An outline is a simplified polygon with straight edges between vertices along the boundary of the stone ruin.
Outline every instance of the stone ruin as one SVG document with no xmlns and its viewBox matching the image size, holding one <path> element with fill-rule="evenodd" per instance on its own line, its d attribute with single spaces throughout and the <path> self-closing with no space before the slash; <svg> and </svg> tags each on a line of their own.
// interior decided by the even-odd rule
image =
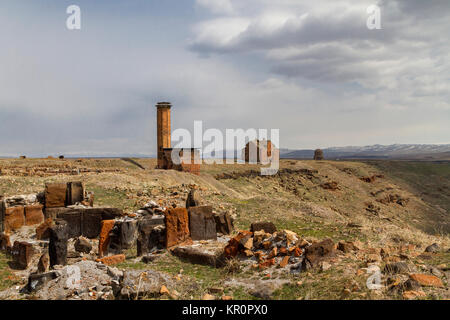
<svg viewBox="0 0 450 320">
<path fill-rule="evenodd" d="M 23 293 L 31 293 L 45 286 L 48 282 L 60 277 L 74 265 L 78 268 L 85 268 L 90 261 L 96 266 L 102 265 L 108 267 L 125 261 L 125 252 L 130 249 L 136 247 L 138 256 L 145 262 L 153 261 L 165 248 L 175 255 L 186 258 L 195 263 L 204 263 L 216 266 L 215 259 L 223 255 L 223 249 L 229 239 L 223 237 L 233 231 L 233 221 L 228 213 L 215 214 L 212 206 L 203 206 L 193 190 L 189 195 L 186 208 L 164 208 L 151 201 L 142 208 L 133 214 L 125 215 L 120 208 L 94 207 L 94 194 L 85 190 L 81 181 L 67 183 L 46 183 L 44 192 L 34 195 L 1 197 L 1 217 L 0 250 L 7 252 L 12 258 L 12 268 L 29 272 L 29 282 L 23 289 Z M 207 250 L 201 251 L 197 257 L 194 248 L 203 241 L 210 242 L 212 253 Z M 222 237 L 222 242 L 216 241 Z"/>
<path fill-rule="evenodd" d="M 320 149 L 316 149 L 314 152 L 314 160 L 316 160 L 321 161 L 319 160 L 324 160 L 324 155 L 322 150 Z"/>
<path fill-rule="evenodd" d="M 264 140 L 254 140 L 248 142 L 243 150 L 243 156 L 246 163 L 253 163 L 257 164 L 265 162 L 272 157 L 272 154 L 275 148 L 271 141 L 263 139 Z"/>
<path fill-rule="evenodd" d="M 157 169 L 174 170 L 192 173 L 198 175 L 200 174 L 201 159 L 199 150 L 194 148 L 182 149 L 175 149 L 171 148 L 171 104 L 168 102 L 160 102 L 156 105 L 157 111 Z M 181 160 L 179 164 L 174 163 L 174 159 L 171 158 L 174 151 L 177 153 Z M 190 152 L 187 155 L 183 152 Z"/>
</svg>

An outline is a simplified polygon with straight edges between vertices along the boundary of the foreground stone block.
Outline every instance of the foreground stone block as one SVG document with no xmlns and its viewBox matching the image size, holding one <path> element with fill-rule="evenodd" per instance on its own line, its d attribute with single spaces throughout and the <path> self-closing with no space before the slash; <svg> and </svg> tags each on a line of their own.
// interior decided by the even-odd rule
<svg viewBox="0 0 450 320">
<path fill-rule="evenodd" d="M 28 205 L 30 206 L 25 206 L 24 213 L 25 211 L 25 225 L 29 226 L 39 224 L 43 222 L 44 221 L 43 206 L 41 205 Z"/>
<path fill-rule="evenodd" d="M 69 238 L 75 238 L 81 236 L 91 239 L 96 238 L 100 235 L 101 229 L 101 224 L 102 220 L 112 220 L 123 215 L 123 211 L 121 209 L 113 208 L 69 208 L 69 210 L 60 210 L 56 217 L 63 219 L 68 222 L 70 231 Z"/>
<path fill-rule="evenodd" d="M 67 202 L 66 200 L 67 205 L 74 205 L 78 203 L 80 203 L 84 201 L 84 190 L 85 192 L 84 186 L 82 182 L 70 182 L 68 183 L 67 184 Z"/>
<path fill-rule="evenodd" d="M 191 263 L 203 265 L 207 265 L 219 268 L 225 266 L 225 258 L 223 254 L 223 244 L 210 244 L 209 246 L 207 245 L 178 246 L 171 250 L 172 254 Z"/>
<path fill-rule="evenodd" d="M 99 236 L 101 228 L 101 220 L 112 220 L 119 217 L 123 216 L 123 210 L 116 208 L 99 207 L 101 208 L 87 208 L 79 209 L 82 213 L 82 235 L 89 238 L 95 238 Z"/>
<path fill-rule="evenodd" d="M 41 224 L 36 228 L 36 239 L 39 240 L 46 240 L 50 238 L 50 227 L 54 225 L 54 223 L 53 219 L 49 218 L 48 218 Z"/>
<path fill-rule="evenodd" d="M 138 221 L 138 227 L 137 250 L 137 255 L 142 256 L 147 254 L 151 252 L 153 248 L 161 249 L 165 247 L 166 239 L 166 229 L 164 223 L 164 217 L 160 218 L 145 218 Z"/>
<path fill-rule="evenodd" d="M 19 206 L 15 207 L 5 208 L 5 219 L 4 223 L 5 227 L 4 228 L 6 232 L 14 231 L 19 229 L 23 226 L 25 225 L 25 221 L 24 208 L 23 206 Z"/>
<path fill-rule="evenodd" d="M 27 293 L 31 293 L 36 291 L 42 288 L 46 283 L 59 277 L 60 273 L 56 271 L 50 271 L 52 272 L 30 274 L 29 276 L 27 286 L 26 284 L 25 290 Z"/>
<path fill-rule="evenodd" d="M 49 183 L 45 185 L 45 204 L 46 208 L 64 207 L 66 204 L 67 184 L 65 183 Z"/>
<path fill-rule="evenodd" d="M 82 214 L 79 210 L 75 209 L 71 209 L 73 210 L 66 211 L 58 215 L 58 220 L 64 220 L 67 224 L 68 239 L 69 238 L 75 238 L 82 235 L 82 231 L 81 222 Z"/>
<path fill-rule="evenodd" d="M 109 249 L 116 253 L 120 253 L 124 250 L 131 249 L 136 242 L 138 233 L 137 231 L 138 227 L 138 220 L 127 220 L 125 221 L 116 221 L 111 233 L 110 240 Z"/>
<path fill-rule="evenodd" d="M 233 223 L 231 216 L 227 213 L 221 213 L 215 215 L 216 228 L 216 232 L 221 233 L 225 235 L 231 234 L 234 228 Z"/>
<path fill-rule="evenodd" d="M 110 241 L 110 233 L 113 228 L 115 224 L 115 220 L 105 220 L 101 221 L 101 229 L 99 241 L 99 246 L 98 253 L 100 258 L 101 258 L 106 254 L 108 253 L 108 248 Z"/>
<path fill-rule="evenodd" d="M 8 251 L 11 247 L 10 237 L 9 234 L 4 233 L 0 233 L 0 251 Z"/>
<path fill-rule="evenodd" d="M 166 236 L 166 245 L 168 248 L 172 247 L 189 239 L 189 222 L 188 213 L 187 209 L 183 208 L 173 208 L 175 209 L 170 209 L 165 212 Z"/>
<path fill-rule="evenodd" d="M 49 253 L 50 259 L 50 266 L 52 267 L 55 265 L 67 265 L 67 253 L 68 231 L 68 225 L 66 221 L 62 220 L 57 220 L 53 226 L 50 229 Z"/>
<path fill-rule="evenodd" d="M 32 257 L 34 253 L 34 250 L 32 244 L 27 242 L 21 241 L 15 241 L 12 250 L 12 255 L 15 268 L 16 267 L 19 269 L 27 269 L 31 263 Z"/>
<path fill-rule="evenodd" d="M 50 263 L 50 258 L 48 253 L 44 253 L 40 258 L 38 264 L 38 273 L 44 273 L 49 271 Z"/>
<path fill-rule="evenodd" d="M 210 206 L 197 206 L 189 208 L 189 222 L 190 232 L 192 240 L 217 240 L 216 224 L 213 212 L 213 208 Z"/>
<path fill-rule="evenodd" d="M 258 222 L 256 223 L 252 223 L 250 229 L 251 232 L 254 232 L 263 230 L 267 233 L 274 234 L 277 230 L 276 226 L 271 222 Z"/>
</svg>

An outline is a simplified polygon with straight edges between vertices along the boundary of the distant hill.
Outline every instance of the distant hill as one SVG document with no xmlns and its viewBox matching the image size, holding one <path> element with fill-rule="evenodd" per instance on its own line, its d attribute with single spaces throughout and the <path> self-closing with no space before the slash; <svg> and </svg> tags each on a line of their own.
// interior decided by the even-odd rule
<svg viewBox="0 0 450 320">
<path fill-rule="evenodd" d="M 378 159 L 433 160 L 450 160 L 450 144 L 441 145 L 419 144 L 396 144 L 392 145 L 377 145 L 358 147 L 354 146 L 344 147 L 334 147 L 323 149 L 325 159 L 335 160 L 336 159 Z M 312 159 L 314 154 L 314 150 L 309 150 L 283 150 L 280 155 L 282 158 L 301 159 Z"/>
</svg>

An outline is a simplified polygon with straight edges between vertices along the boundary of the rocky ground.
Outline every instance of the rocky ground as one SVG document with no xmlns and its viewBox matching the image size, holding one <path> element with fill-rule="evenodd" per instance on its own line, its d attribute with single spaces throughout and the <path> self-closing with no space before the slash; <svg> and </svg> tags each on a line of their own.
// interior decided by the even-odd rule
<svg viewBox="0 0 450 320">
<path fill-rule="evenodd" d="M 154 159 L 134 159 L 140 166 L 119 159 L 39 160 L 27 159 L 22 160 L 1 160 L 0 194 L 7 195 L 39 193 L 46 182 L 83 180 L 88 190 L 95 191 L 95 204 L 123 208 L 127 214 L 133 214 L 147 203 L 154 200 L 159 205 L 184 207 L 188 191 L 195 186 L 204 205 L 213 205 L 216 212 L 227 212 L 234 216 L 235 232 L 212 243 L 194 242 L 199 247 L 211 246 L 213 250 L 228 252 L 228 256 L 220 266 L 195 264 L 171 250 L 158 252 L 149 259 L 138 258 L 134 247 L 126 252 L 126 260 L 115 266 L 106 266 L 80 253 L 70 265 L 55 269 L 51 279 L 32 293 L 23 290 L 29 285 L 28 273 L 33 270 L 19 271 L 14 269 L 6 255 L 0 253 L 0 298 L 5 299 L 303 299 L 448 299 L 450 275 L 450 217 L 448 211 L 450 165 L 445 163 L 411 163 L 411 172 L 405 164 L 326 161 L 306 161 L 282 160 L 280 174 L 265 178 L 258 174 L 259 166 L 243 165 L 203 165 L 200 177 L 181 172 L 154 170 Z M 276 230 L 250 232 L 251 224 L 260 221 L 272 221 Z"/>
</svg>

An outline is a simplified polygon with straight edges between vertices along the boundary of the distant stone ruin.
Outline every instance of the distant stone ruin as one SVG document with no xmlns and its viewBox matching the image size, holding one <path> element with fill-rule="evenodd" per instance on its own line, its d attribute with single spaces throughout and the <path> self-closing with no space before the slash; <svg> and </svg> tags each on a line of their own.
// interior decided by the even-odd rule
<svg viewBox="0 0 450 320">
<path fill-rule="evenodd" d="M 324 155 L 322 150 L 320 149 L 316 149 L 314 153 L 314 160 L 324 160 Z"/>
<path fill-rule="evenodd" d="M 262 162 L 266 162 L 272 155 L 274 146 L 270 140 L 254 140 L 247 143 L 243 151 L 244 153 L 244 158 L 246 163 L 253 163 L 258 164 Z"/>
<path fill-rule="evenodd" d="M 176 170 L 185 172 L 189 172 L 194 174 L 199 175 L 200 171 L 200 164 L 201 162 L 199 150 L 194 148 L 188 149 L 179 149 L 179 150 L 171 148 L 171 104 L 168 102 L 160 102 L 156 105 L 157 111 L 157 168 L 167 170 Z M 172 155 L 174 151 L 179 153 L 178 155 L 182 161 L 178 164 L 173 162 Z M 188 150 L 190 154 L 186 155 L 183 153 Z"/>
</svg>

